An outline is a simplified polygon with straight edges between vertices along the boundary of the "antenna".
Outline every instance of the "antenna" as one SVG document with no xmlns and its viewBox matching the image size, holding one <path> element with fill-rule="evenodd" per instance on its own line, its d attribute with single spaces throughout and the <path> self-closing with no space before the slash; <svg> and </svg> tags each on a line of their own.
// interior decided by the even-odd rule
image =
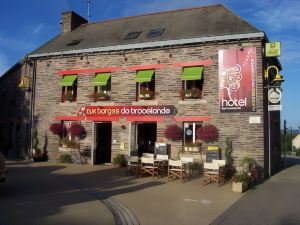
<svg viewBox="0 0 300 225">
<path fill-rule="evenodd" d="M 87 14 L 88 22 L 90 22 L 90 16 L 91 18 L 90 12 L 90 8 L 91 0 L 87 0 L 87 6 L 88 8 L 87 11 L 88 9 Z"/>
</svg>

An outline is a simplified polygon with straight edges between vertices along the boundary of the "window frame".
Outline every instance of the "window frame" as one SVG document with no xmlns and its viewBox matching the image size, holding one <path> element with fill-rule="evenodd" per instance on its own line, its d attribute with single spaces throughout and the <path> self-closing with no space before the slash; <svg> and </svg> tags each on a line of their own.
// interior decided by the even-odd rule
<svg viewBox="0 0 300 225">
<path fill-rule="evenodd" d="M 72 124 L 81 124 L 80 121 L 70 120 L 62 120 L 61 123 L 63 127 L 63 131 L 62 136 L 60 140 L 60 143 L 62 143 L 62 146 L 59 147 L 63 147 L 67 148 L 67 146 L 64 146 L 63 142 L 64 138 L 67 138 L 69 142 L 70 141 L 75 140 L 75 137 L 72 137 L 71 132 L 70 134 L 69 128 L 70 128 Z"/>
<path fill-rule="evenodd" d="M 61 102 L 65 103 L 68 102 L 76 102 L 77 100 L 77 92 L 78 80 L 78 76 L 73 83 L 72 86 L 62 86 Z M 67 94 L 70 93 L 72 94 L 72 100 L 67 100 Z M 69 75 L 66 75 L 62 77 L 68 76 Z"/>
<path fill-rule="evenodd" d="M 106 84 L 107 85 L 102 85 L 94 86 L 94 102 L 109 101 L 110 101 L 111 97 L 111 76 L 110 76 Z M 98 93 L 99 95 L 101 90 L 105 96 L 105 98 L 103 95 L 103 99 L 99 97 L 99 99 L 97 95 Z"/>
<path fill-rule="evenodd" d="M 145 100 L 143 101 L 148 101 L 155 100 L 155 70 L 150 82 L 136 82 L 136 101 Z M 143 88 L 145 88 L 144 94 L 141 94 L 142 87 Z M 145 96 L 143 97 L 141 97 L 141 95 L 143 95 Z M 147 97 L 144 95 L 150 96 L 148 97 Z M 148 92 L 150 93 L 147 93 Z"/>
<path fill-rule="evenodd" d="M 189 144 L 196 144 L 197 138 L 196 132 L 198 128 L 203 127 L 203 121 L 199 121 L 195 122 L 184 121 L 182 124 L 183 130 L 182 128 L 183 132 L 183 141 L 182 145 L 185 146 Z M 188 142 L 186 140 L 186 128 L 189 128 L 190 126 L 191 125 L 193 130 L 192 131 L 192 136 L 193 134 L 192 141 Z M 186 127 L 186 123 L 187 125 L 189 127 Z"/>
</svg>

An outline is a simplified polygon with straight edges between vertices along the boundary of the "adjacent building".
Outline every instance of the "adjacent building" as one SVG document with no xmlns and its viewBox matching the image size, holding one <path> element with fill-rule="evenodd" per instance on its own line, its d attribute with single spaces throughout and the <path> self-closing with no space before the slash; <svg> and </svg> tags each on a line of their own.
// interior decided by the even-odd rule
<svg viewBox="0 0 300 225">
<path fill-rule="evenodd" d="M 88 162 L 92 164 L 111 162 L 116 153 L 130 154 L 154 151 L 155 142 L 163 142 L 169 144 L 171 157 L 176 157 L 184 151 L 184 145 L 197 142 L 197 129 L 207 124 L 214 124 L 219 129 L 219 140 L 213 144 L 218 145 L 224 154 L 226 137 L 232 138 L 235 165 L 239 165 L 244 156 L 254 157 L 261 167 L 268 171 L 270 157 L 273 171 L 277 170 L 280 160 L 280 112 L 268 112 L 267 85 L 264 74 L 267 67 L 273 65 L 281 69 L 279 61 L 275 58 L 265 58 L 264 53 L 264 45 L 268 40 L 265 33 L 241 18 L 223 5 L 211 6 L 170 11 L 90 23 L 73 11 L 62 13 L 61 33 L 28 55 L 22 64 L 11 70 L 0 81 L 1 87 L 7 85 L 4 80 L 13 77 L 18 80 L 27 74 L 30 80 L 30 92 L 21 92 L 32 97 L 33 101 L 26 103 L 28 112 L 29 123 L 23 121 L 21 127 L 27 129 L 37 128 L 41 147 L 47 150 L 50 159 L 55 159 L 69 149 L 59 145 L 60 139 L 49 131 L 49 126 L 54 123 L 61 123 L 67 128 L 73 123 L 80 123 L 86 128 L 87 136 L 81 143 L 81 149 L 88 153 Z M 165 129 L 174 123 L 182 129 L 182 140 L 171 140 L 166 138 L 164 134 Z M 6 111 L 1 113 L 1 119 L 9 115 L 16 119 L 19 114 Z M 15 127 L 10 135 L 16 135 L 19 122 L 14 120 Z M 66 131 L 63 138 L 73 139 Z M 17 76 L 14 71 L 19 71 Z"/>
</svg>

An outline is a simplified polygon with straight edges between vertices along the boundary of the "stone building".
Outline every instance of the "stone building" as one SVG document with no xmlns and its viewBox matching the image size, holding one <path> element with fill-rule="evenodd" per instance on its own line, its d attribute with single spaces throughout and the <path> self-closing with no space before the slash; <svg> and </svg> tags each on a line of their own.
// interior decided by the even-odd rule
<svg viewBox="0 0 300 225">
<path fill-rule="evenodd" d="M 93 164 L 110 162 L 117 153 L 129 154 L 153 151 L 156 142 L 163 142 L 169 144 L 171 157 L 176 157 L 184 151 L 184 146 L 197 141 L 197 129 L 207 124 L 214 124 L 219 129 L 219 140 L 212 144 L 220 146 L 224 158 L 226 136 L 232 138 L 235 165 L 239 165 L 244 156 L 254 157 L 262 168 L 268 171 L 270 156 L 273 172 L 277 169 L 280 158 L 279 146 L 280 134 L 280 114 L 276 112 L 268 113 L 266 82 L 263 71 L 272 64 L 282 69 L 277 58 L 265 58 L 264 53 L 264 45 L 268 40 L 264 32 L 245 21 L 221 4 L 203 7 L 163 12 L 117 19 L 93 23 L 89 23 L 75 12 L 69 11 L 62 14 L 62 29 L 60 34 L 27 56 L 32 65 L 32 77 L 34 81 L 34 101 L 33 126 L 37 128 L 41 145 L 46 148 L 50 159 L 56 159 L 58 155 L 66 152 L 66 148 L 58 146 L 59 138 L 49 131 L 49 126 L 54 123 L 60 123 L 67 127 L 74 123 L 81 123 L 87 131 L 87 136 L 81 143 L 80 148 L 88 152 L 88 162 Z M 184 140 L 175 140 L 167 139 L 164 134 L 166 127 L 174 123 L 182 129 Z M 272 124 L 271 131 L 271 154 L 269 156 L 268 124 Z M 72 139 L 66 131 L 65 138 Z M 206 148 L 208 144 L 204 144 L 202 148 Z"/>
<path fill-rule="evenodd" d="M 30 87 L 30 83 L 32 72 L 32 63 L 24 59 L 23 59 L 18 62 L 4 74 L 0 78 L 0 100 L 1 104 L 0 117 L 0 151 L 9 157 L 20 158 L 24 158 L 29 156 L 30 152 L 31 139 L 30 132 L 32 122 L 31 118 L 32 116 L 31 112 L 32 102 L 32 91 Z"/>
</svg>

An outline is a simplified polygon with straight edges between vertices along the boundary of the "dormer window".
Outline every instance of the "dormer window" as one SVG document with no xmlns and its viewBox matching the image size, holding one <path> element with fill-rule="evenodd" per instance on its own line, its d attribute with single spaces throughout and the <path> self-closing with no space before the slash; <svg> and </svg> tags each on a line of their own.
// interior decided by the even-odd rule
<svg viewBox="0 0 300 225">
<path fill-rule="evenodd" d="M 165 29 L 153 29 L 148 32 L 147 37 L 156 37 L 161 36 Z"/>
<path fill-rule="evenodd" d="M 130 32 L 126 35 L 124 39 L 134 39 L 138 37 L 142 32 L 143 31 L 140 31 L 136 32 Z"/>
</svg>

